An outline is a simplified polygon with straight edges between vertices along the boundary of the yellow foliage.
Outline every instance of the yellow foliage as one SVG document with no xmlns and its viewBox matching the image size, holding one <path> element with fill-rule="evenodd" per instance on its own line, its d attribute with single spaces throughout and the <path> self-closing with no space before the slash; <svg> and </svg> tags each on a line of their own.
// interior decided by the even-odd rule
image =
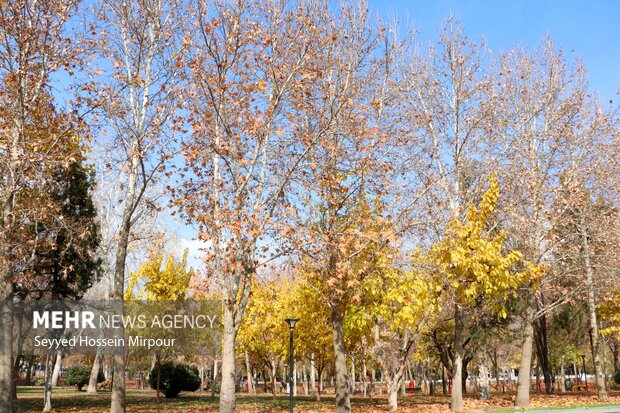
<svg viewBox="0 0 620 413">
<path fill-rule="evenodd" d="M 598 314 L 601 321 L 605 322 L 607 326 L 601 329 L 601 334 L 609 336 L 615 336 L 620 340 L 620 289 L 616 289 L 611 293 L 610 298 L 602 302 L 598 306 Z"/>
<path fill-rule="evenodd" d="M 433 280 L 436 291 L 442 290 L 449 291 L 458 303 L 465 306 L 490 305 L 495 314 L 502 318 L 506 318 L 505 300 L 516 294 L 518 288 L 528 283 L 535 283 L 543 273 L 544 268 L 524 260 L 521 253 L 517 251 L 504 252 L 504 242 L 506 235 L 502 230 L 493 236 L 488 230 L 489 221 L 494 210 L 499 196 L 499 185 L 496 175 L 491 175 L 489 188 L 484 195 L 478 208 L 472 206 L 464 222 L 452 220 L 443 240 L 433 245 L 426 257 L 429 264 L 436 269 Z"/>
<path fill-rule="evenodd" d="M 288 304 L 287 295 L 291 287 L 291 281 L 284 279 L 254 282 L 250 301 L 237 336 L 237 340 L 242 348 L 255 353 L 267 360 L 273 357 L 281 357 L 285 355 L 288 348 L 288 328 L 284 320 L 289 316 L 287 310 Z"/>
<path fill-rule="evenodd" d="M 150 300 L 179 300 L 184 299 L 188 289 L 190 280 L 194 274 L 193 268 L 186 270 L 187 265 L 188 249 L 185 250 L 180 262 L 177 262 L 173 254 L 169 254 L 164 265 L 164 254 L 153 247 L 148 258 L 143 264 L 139 270 L 131 273 L 129 280 L 129 284 L 125 294 L 125 300 L 143 299 Z M 137 294 L 134 294 L 134 289 L 142 283 Z"/>
</svg>

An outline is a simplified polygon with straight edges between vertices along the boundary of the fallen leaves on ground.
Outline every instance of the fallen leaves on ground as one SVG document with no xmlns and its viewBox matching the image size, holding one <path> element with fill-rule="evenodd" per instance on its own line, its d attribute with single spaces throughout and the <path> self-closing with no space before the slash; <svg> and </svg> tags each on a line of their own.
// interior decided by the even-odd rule
<svg viewBox="0 0 620 413">
<path fill-rule="evenodd" d="M 127 395 L 127 413 L 155 413 L 159 412 L 174 413 L 218 413 L 218 405 L 216 400 L 206 396 L 192 395 L 173 400 L 162 399 L 159 403 L 149 391 Z M 95 396 L 73 393 L 59 393 L 54 395 L 55 413 L 109 413 L 109 394 L 100 394 Z M 550 395 L 542 394 L 532 394 L 530 408 L 535 408 L 591 406 L 601 404 L 594 393 L 559 393 Z M 450 413 L 450 396 L 414 395 L 399 399 L 399 413 Z M 237 413 L 284 413 L 288 411 L 288 399 L 282 396 L 275 399 L 269 396 L 238 396 Z M 470 396 L 465 398 L 465 412 L 479 412 L 514 407 L 514 394 L 499 394 L 486 401 Z M 352 398 L 352 413 L 388 412 L 387 399 L 384 397 L 375 397 L 371 399 Z M 334 412 L 333 399 L 318 402 L 305 398 L 298 398 L 295 405 L 295 412 L 314 413 Z M 23 404 L 22 413 L 41 411 L 39 394 L 19 395 Z M 609 400 L 606 404 L 620 405 L 620 391 L 609 392 Z"/>
</svg>

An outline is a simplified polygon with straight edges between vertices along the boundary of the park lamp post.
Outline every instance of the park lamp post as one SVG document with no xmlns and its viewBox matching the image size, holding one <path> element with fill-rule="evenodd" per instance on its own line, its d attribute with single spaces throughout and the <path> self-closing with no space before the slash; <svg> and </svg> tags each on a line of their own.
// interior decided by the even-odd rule
<svg viewBox="0 0 620 413">
<path fill-rule="evenodd" d="M 294 376 L 294 348 L 293 344 L 294 336 L 294 328 L 295 324 L 299 321 L 299 318 L 287 318 L 285 320 L 289 326 L 290 336 L 290 348 L 289 346 L 290 355 L 289 370 L 290 368 L 289 377 L 289 395 L 290 403 L 289 412 L 293 413 L 293 398 L 294 390 L 293 392 Z"/>
<path fill-rule="evenodd" d="M 582 361 L 583 370 L 585 383 L 585 391 L 587 394 L 588 390 L 588 383 L 586 371 L 585 360 L 586 355 L 584 354 L 580 354 Z"/>
</svg>

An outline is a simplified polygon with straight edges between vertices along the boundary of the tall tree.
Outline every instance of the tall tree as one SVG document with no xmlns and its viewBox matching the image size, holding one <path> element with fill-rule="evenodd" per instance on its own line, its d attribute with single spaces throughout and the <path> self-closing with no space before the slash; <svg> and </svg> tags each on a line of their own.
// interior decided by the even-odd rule
<svg viewBox="0 0 620 413">
<path fill-rule="evenodd" d="M 51 166 L 63 163 L 67 155 L 56 151 L 57 143 L 61 141 L 79 125 L 74 116 L 61 116 L 56 119 L 58 126 L 53 133 L 39 133 L 41 125 L 35 119 L 54 107 L 54 99 L 50 96 L 51 76 L 65 69 L 70 73 L 76 62 L 80 43 L 70 39 L 66 29 L 66 23 L 76 11 L 78 1 L 48 1 L 16 0 L 3 2 L 0 13 L 0 123 L 2 131 L 0 135 L 0 207 L 0 300 L 0 380 L 0 409 L 10 412 L 12 403 L 11 380 L 13 319 L 8 305 L 13 293 L 15 263 L 20 255 L 17 247 L 25 244 L 15 236 L 23 222 L 16 220 L 16 203 L 21 190 L 42 183 Z M 44 204 L 31 204 L 30 208 L 42 209 Z"/>
<path fill-rule="evenodd" d="M 409 142 L 407 153 L 411 167 L 408 177 L 423 196 L 414 208 L 414 222 L 419 223 L 413 232 L 417 239 L 431 243 L 438 240 L 448 227 L 450 220 L 460 221 L 466 217 L 468 204 L 480 196 L 483 172 L 492 166 L 496 158 L 487 148 L 494 145 L 494 137 L 487 134 L 496 120 L 496 96 L 490 92 L 494 80 L 493 67 L 486 57 L 486 43 L 476 43 L 467 37 L 460 22 L 449 16 L 440 30 L 438 43 L 429 47 L 427 51 L 412 54 L 403 83 L 408 99 L 404 101 L 402 108 L 407 119 Z M 462 410 L 461 376 L 463 369 L 452 362 L 452 378 L 456 384 L 451 395 L 453 409 Z M 461 353 L 455 360 L 457 364 L 463 361 L 463 348 L 455 344 L 455 350 Z M 463 337 L 459 337 L 457 341 L 464 342 Z"/>
<path fill-rule="evenodd" d="M 590 341 L 599 400 L 606 401 L 607 397 L 601 350 L 601 338 L 599 332 L 599 318 L 597 312 L 597 303 L 605 296 L 604 291 L 613 286 L 617 280 L 617 275 L 613 269 L 616 254 L 617 236 L 615 231 L 610 231 L 618 220 L 618 209 L 601 198 L 594 200 L 591 192 L 587 190 L 583 181 L 577 176 L 567 173 L 562 178 L 562 190 L 559 194 L 558 199 L 560 217 L 554 228 L 557 242 L 557 255 L 561 257 L 560 264 L 565 272 L 578 284 L 585 285 L 584 294 L 586 298 Z"/>
<path fill-rule="evenodd" d="M 124 192 L 123 212 L 116 240 L 115 265 L 112 299 L 122 301 L 125 290 L 126 263 L 132 228 L 138 218 L 136 213 L 148 189 L 162 174 L 162 169 L 174 153 L 175 147 L 172 132 L 175 128 L 175 116 L 179 101 L 178 97 L 179 73 L 184 54 L 180 27 L 183 20 L 183 9 L 179 3 L 154 0 L 134 0 L 120 3 L 113 1 L 102 0 L 99 5 L 100 9 L 99 18 L 93 30 L 97 36 L 94 41 L 99 53 L 92 71 L 96 83 L 97 98 L 108 122 L 107 130 L 119 148 L 119 167 L 125 178 L 121 183 L 119 189 Z M 117 353 L 114 357 L 114 372 L 111 407 L 111 413 L 125 413 L 125 357 Z"/>
<path fill-rule="evenodd" d="M 300 174 L 299 203 L 301 207 L 298 224 L 302 241 L 301 250 L 311 262 L 313 276 L 310 282 L 321 292 L 330 309 L 335 363 L 336 393 L 336 408 L 339 413 L 350 412 L 350 405 L 347 359 L 344 330 L 348 312 L 360 297 L 362 282 L 374 269 L 381 251 L 393 238 L 393 231 L 386 222 L 390 212 L 387 207 L 397 196 L 388 189 L 394 182 L 395 169 L 392 159 L 398 136 L 394 119 L 394 109 L 399 103 L 397 96 L 397 63 L 402 59 L 400 42 L 391 37 L 392 32 L 389 28 L 373 27 L 365 4 L 352 4 L 343 6 L 320 23 L 321 32 L 326 36 L 323 46 L 314 56 L 315 74 L 306 85 L 308 96 L 298 103 L 302 110 L 303 127 L 306 135 L 319 137 Z"/>
<path fill-rule="evenodd" d="M 430 315 L 437 309 L 436 292 L 431 279 L 426 271 L 416 268 L 412 271 L 397 270 L 389 266 L 387 261 L 386 266 L 378 270 L 364 281 L 364 287 L 368 293 L 366 298 L 357 311 L 362 312 L 373 317 L 377 322 L 375 330 L 374 351 L 376 359 L 384 372 L 388 388 L 388 407 L 390 412 L 395 412 L 398 407 L 397 395 L 402 383 L 405 379 L 405 374 L 409 357 L 416 352 L 422 332 L 428 327 L 427 322 Z"/>
<path fill-rule="evenodd" d="M 303 101 L 308 84 L 316 73 L 310 71 L 307 63 L 312 47 L 321 47 L 324 36 L 318 31 L 316 21 L 323 11 L 316 3 L 303 3 L 293 6 L 277 1 L 240 1 L 195 2 L 193 21 L 197 29 L 192 41 L 191 70 L 186 94 L 188 103 L 188 122 L 191 126 L 191 138 L 184 147 L 186 165 L 180 173 L 183 182 L 173 192 L 176 204 L 187 220 L 198 227 L 198 238 L 210 244 L 205 254 L 208 278 L 215 280 L 222 293 L 224 330 L 222 353 L 222 380 L 220 398 L 220 413 L 232 413 L 235 409 L 235 341 L 248 303 L 252 282 L 258 268 L 286 252 L 278 240 L 292 228 L 282 225 L 291 211 L 287 199 L 292 178 L 312 145 L 314 135 L 305 135 L 298 125 L 303 119 L 292 102 L 294 95 L 297 104 Z"/>
<path fill-rule="evenodd" d="M 501 206 L 510 235 L 509 242 L 521 251 L 531 263 L 546 265 L 547 271 L 539 284 L 530 285 L 528 294 L 524 296 L 522 356 L 519 372 L 519 387 L 515 403 L 519 408 L 529 405 L 530 370 L 534 337 L 533 323 L 538 318 L 568 301 L 580 291 L 582 284 L 577 288 L 566 290 L 566 294 L 557 292 L 566 276 L 556 264 L 554 251 L 557 244 L 551 237 L 550 231 L 561 215 L 553 208 L 561 184 L 561 176 L 570 169 L 589 181 L 599 164 L 600 150 L 609 124 L 596 101 L 588 95 L 585 70 L 579 63 L 570 61 L 561 50 L 556 49 L 550 39 L 545 39 L 539 48 L 532 50 L 514 50 L 500 56 L 498 76 L 502 79 L 494 93 L 499 97 L 497 107 L 506 109 L 497 112 L 498 121 L 495 133 L 501 141 L 494 150 L 502 155 L 501 169 L 505 188 L 505 207 Z"/>
<path fill-rule="evenodd" d="M 16 287 L 15 291 L 17 295 L 26 294 L 36 299 L 45 298 L 54 300 L 70 298 L 78 299 L 99 279 L 101 260 L 97 255 L 100 237 L 96 211 L 91 197 L 94 184 L 94 178 L 89 170 L 77 162 L 71 162 L 67 167 L 63 167 L 54 172 L 52 181 L 45 191 L 57 207 L 52 215 L 48 214 L 40 219 L 33 219 L 27 237 L 33 246 L 31 256 L 23 270 L 22 280 Z M 34 202 L 33 197 L 28 197 L 21 202 Z"/>
<path fill-rule="evenodd" d="M 463 411 L 463 402 L 460 383 L 462 364 L 464 353 L 464 329 L 470 308 L 485 307 L 502 319 L 507 317 L 506 302 L 508 298 L 513 297 L 521 286 L 529 282 L 535 282 L 541 270 L 523 259 L 519 251 L 504 252 L 504 241 L 507 234 L 502 232 L 494 234 L 488 230 L 499 195 L 499 185 L 496 177 L 491 177 L 490 187 L 484 195 L 479 207 L 471 207 L 464 222 L 453 220 L 448 229 L 445 239 L 431 247 L 427 260 L 437 267 L 435 283 L 438 289 L 443 290 L 447 299 L 447 304 L 454 309 L 454 358 L 452 368 L 452 375 L 454 382 L 451 410 L 455 412 Z"/>
</svg>

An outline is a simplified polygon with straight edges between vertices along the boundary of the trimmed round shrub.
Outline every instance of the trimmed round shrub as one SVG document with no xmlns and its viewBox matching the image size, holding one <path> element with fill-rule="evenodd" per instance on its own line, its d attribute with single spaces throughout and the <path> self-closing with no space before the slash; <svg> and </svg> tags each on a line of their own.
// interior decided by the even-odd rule
<svg viewBox="0 0 620 413">
<path fill-rule="evenodd" d="M 159 388 L 164 394 L 166 398 L 176 398 L 181 391 L 195 391 L 199 389 L 201 383 L 197 368 L 183 364 L 178 364 L 170 362 L 160 364 L 159 375 Z M 156 365 L 149 374 L 149 384 L 152 389 L 157 389 L 158 369 Z"/>
<path fill-rule="evenodd" d="M 91 371 L 91 367 L 84 364 L 77 364 L 68 369 L 66 381 L 67 385 L 74 385 L 81 391 L 83 386 L 89 383 Z M 97 379 L 97 383 L 100 383 L 104 381 L 104 375 L 100 368 Z"/>
</svg>

